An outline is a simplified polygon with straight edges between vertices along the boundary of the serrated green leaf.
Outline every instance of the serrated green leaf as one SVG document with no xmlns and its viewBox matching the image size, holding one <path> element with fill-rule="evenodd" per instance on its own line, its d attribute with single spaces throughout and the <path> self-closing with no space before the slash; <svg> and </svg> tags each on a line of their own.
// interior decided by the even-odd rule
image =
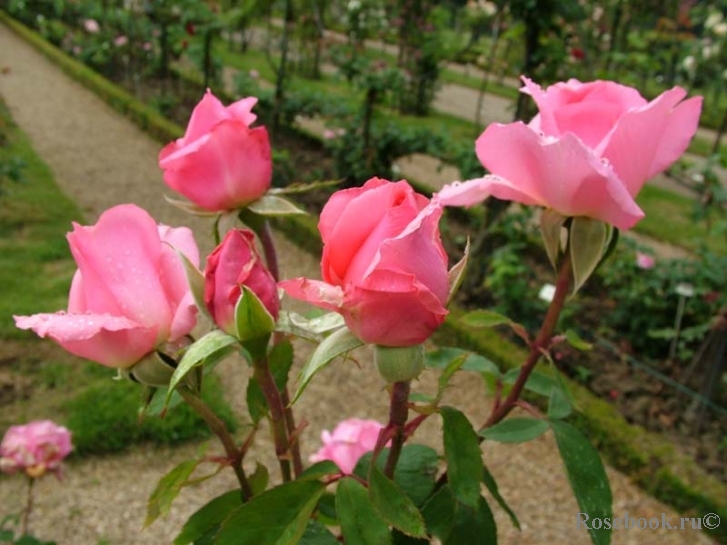
<svg viewBox="0 0 727 545">
<path fill-rule="evenodd" d="M 493 515 L 487 503 L 484 498 L 480 497 L 474 509 L 466 505 L 459 503 L 456 504 L 453 523 L 450 533 L 443 541 L 443 545 L 460 545 L 474 543 L 492 544 L 497 545 L 497 530 Z"/>
<path fill-rule="evenodd" d="M 287 386 L 288 379 L 290 370 L 293 364 L 294 358 L 294 353 L 292 343 L 288 340 L 284 340 L 274 345 L 270 351 L 268 358 L 268 363 L 276 385 L 279 391 L 283 391 Z"/>
<path fill-rule="evenodd" d="M 529 376 L 524 388 L 527 390 L 549 398 L 552 391 L 557 386 L 553 378 L 540 372 L 534 371 Z M 520 368 L 516 368 L 508 371 L 502 378 L 502 383 L 508 385 L 513 384 L 517 378 L 520 372 Z"/>
<path fill-rule="evenodd" d="M 456 505 L 456 501 L 448 483 L 434 493 L 425 503 L 422 508 L 422 514 L 425 520 L 428 532 L 442 541 L 448 536 L 451 530 L 454 520 Z"/>
<path fill-rule="evenodd" d="M 279 317 L 276 327 L 276 330 L 310 340 L 319 342 L 323 340 L 326 333 L 334 330 L 339 329 L 346 324 L 341 314 L 334 312 L 330 312 L 314 318 L 308 318 L 297 313 L 286 311 L 281 311 Z"/>
<path fill-rule="evenodd" d="M 339 474 L 341 473 L 340 468 L 333 462 L 329 460 L 323 460 L 325 461 L 318 462 L 307 468 L 303 472 L 298 478 L 300 480 L 317 480 L 325 476 Z"/>
<path fill-rule="evenodd" d="M 168 197 L 169 196 L 164 195 L 164 199 L 169 203 L 178 208 L 188 213 L 199 216 L 204 217 L 213 217 L 218 215 L 220 213 L 207 210 L 196 205 L 188 201 L 185 201 Z"/>
<path fill-rule="evenodd" d="M 322 524 L 316 520 L 309 520 L 305 531 L 298 545 L 340 545 L 340 544 L 336 537 Z"/>
<path fill-rule="evenodd" d="M 480 431 L 479 435 L 486 439 L 504 443 L 520 443 L 532 440 L 538 437 L 547 431 L 550 427 L 548 421 L 531 418 L 517 418 L 509 418 L 493 426 Z"/>
<path fill-rule="evenodd" d="M 581 512 L 586 513 L 593 519 L 598 518 L 604 520 L 612 518 L 612 494 L 606 473 L 598 453 L 584 436 L 574 427 L 562 421 L 555 420 L 551 422 L 559 452 L 563 460 L 568 478 Z M 604 526 L 599 529 L 589 528 L 590 537 L 594 545 L 609 545 L 611 538 L 611 529 Z"/>
<path fill-rule="evenodd" d="M 216 532 L 223 520 L 242 505 L 240 490 L 232 490 L 215 498 L 200 508 L 194 513 L 190 517 L 184 525 L 181 531 L 174 540 L 174 545 L 186 545 L 197 541 L 213 532 Z"/>
<path fill-rule="evenodd" d="M 168 514 L 172 503 L 182 488 L 188 482 L 189 478 L 200 462 L 200 460 L 186 460 L 173 468 L 173 469 L 160 479 L 155 489 L 152 493 L 147 504 L 147 514 L 144 526 L 147 527 L 153 523 L 159 517 Z"/>
<path fill-rule="evenodd" d="M 353 335 L 348 329 L 344 327 L 334 332 L 320 343 L 309 360 L 301 371 L 298 377 L 298 387 L 291 404 L 295 402 L 303 392 L 314 375 L 325 367 L 338 356 L 344 355 L 356 348 L 365 344 Z"/>
<path fill-rule="evenodd" d="M 342 180 L 330 180 L 326 181 L 319 181 L 308 183 L 296 183 L 280 188 L 270 188 L 267 193 L 270 195 L 279 195 L 296 194 L 327 187 L 333 187 L 340 184 Z"/>
<path fill-rule="evenodd" d="M 258 462 L 255 470 L 248 478 L 249 485 L 252 491 L 253 495 L 259 495 L 266 490 L 269 480 L 269 472 L 266 466 Z"/>
<path fill-rule="evenodd" d="M 436 450 L 427 446 L 418 444 L 404 445 L 395 470 L 394 480 L 412 500 L 416 506 L 420 506 L 427 499 L 434 489 L 439 460 Z"/>
<path fill-rule="evenodd" d="M 588 351 L 592 350 L 592 344 L 587 342 L 580 337 L 577 332 L 571 329 L 568 329 L 565 334 L 567 340 L 569 344 L 578 350 L 584 351 Z"/>
<path fill-rule="evenodd" d="M 548 403 L 548 417 L 551 419 L 563 419 L 572 413 L 572 407 L 570 402 L 566 395 L 561 388 L 553 388 Z"/>
<path fill-rule="evenodd" d="M 561 249 L 561 236 L 562 228 L 567 218 L 550 209 L 545 209 L 541 211 L 540 222 L 540 229 L 541 233 L 549 260 L 554 268 L 558 269 L 558 259 Z"/>
<path fill-rule="evenodd" d="M 380 545 L 391 544 L 391 537 L 387 523 L 376 510 L 365 487 L 353 478 L 347 477 L 339 481 L 336 491 L 336 510 L 343 535 L 347 545 Z"/>
<path fill-rule="evenodd" d="M 253 424 L 256 425 L 267 415 L 268 411 L 267 401 L 257 379 L 253 376 L 249 377 L 246 392 L 246 405 Z"/>
<path fill-rule="evenodd" d="M 508 317 L 493 311 L 480 309 L 471 312 L 467 314 L 462 318 L 462 322 L 467 326 L 475 328 L 488 328 L 504 324 L 508 324 L 512 321 Z"/>
<path fill-rule="evenodd" d="M 431 540 L 424 538 L 416 538 L 405 534 L 393 528 L 392 535 L 392 539 L 393 545 L 431 545 Z"/>
<path fill-rule="evenodd" d="M 507 513 L 514 527 L 521 531 L 521 527 L 518 518 L 499 492 L 499 488 L 493 476 L 485 465 L 483 471 L 482 481 L 503 510 Z"/>
<path fill-rule="evenodd" d="M 292 202 L 285 198 L 273 195 L 267 194 L 247 206 L 248 209 L 256 214 L 263 216 L 303 215 L 307 215 L 307 212 L 300 208 Z"/>
<path fill-rule="evenodd" d="M 468 419 L 462 412 L 450 407 L 442 407 L 440 411 L 443 421 L 443 437 L 445 457 L 447 464 L 450 487 L 456 499 L 460 502 L 471 507 L 476 507 L 480 496 L 480 481 L 483 469 L 483 463 L 477 435 Z"/>
<path fill-rule="evenodd" d="M 370 468 L 368 477 L 369 485 L 369 496 L 378 513 L 391 524 L 405 534 L 416 537 L 426 537 L 426 532 L 424 522 L 421 514 L 415 505 L 398 484 L 391 480 L 374 464 Z M 339 519 L 341 514 L 339 510 Z"/>
<path fill-rule="evenodd" d="M 426 353 L 425 365 L 432 368 L 441 369 L 445 368 L 451 361 L 465 354 L 466 358 L 461 367 L 462 370 L 495 375 L 499 377 L 500 371 L 496 364 L 484 356 L 458 348 L 448 347 L 441 347 Z"/>
<path fill-rule="evenodd" d="M 325 490 L 324 485 L 318 481 L 307 480 L 288 482 L 266 491 L 254 497 L 223 522 L 215 540 L 215 545 L 296 545 L 306 530 L 309 519 L 319 499 Z"/>
<path fill-rule="evenodd" d="M 219 330 L 213 330 L 205 335 L 189 346 L 174 372 L 170 381 L 165 404 L 168 404 L 171 394 L 177 386 L 194 367 L 204 364 L 211 364 L 220 360 L 228 355 L 234 350 L 237 340 L 233 337 Z"/>
<path fill-rule="evenodd" d="M 607 224 L 594 219 L 579 216 L 572 219 L 569 236 L 569 243 L 573 276 L 573 295 L 577 292 L 597 267 L 603 257 L 610 234 Z"/>
</svg>

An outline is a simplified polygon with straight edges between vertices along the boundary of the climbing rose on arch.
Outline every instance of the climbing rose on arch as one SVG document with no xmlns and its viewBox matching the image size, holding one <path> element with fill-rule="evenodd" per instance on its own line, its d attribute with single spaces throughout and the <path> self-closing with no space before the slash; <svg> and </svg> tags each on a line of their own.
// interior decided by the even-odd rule
<svg viewBox="0 0 727 545">
<path fill-rule="evenodd" d="M 479 160 L 492 175 L 447 186 L 438 194 L 444 204 L 470 206 L 490 196 L 550 208 L 564 216 L 585 216 L 611 224 L 620 229 L 628 229 L 645 216 L 634 199 L 647 180 L 662 172 L 682 155 L 696 131 L 702 104 L 702 96 L 684 100 L 687 92 L 678 86 L 666 91 L 648 103 L 635 89 L 609 81 L 580 82 L 574 79 L 544 89 L 523 76 L 524 86 L 521 91 L 532 96 L 540 110 L 530 123 L 491 124 L 476 141 L 476 150 Z"/>
</svg>

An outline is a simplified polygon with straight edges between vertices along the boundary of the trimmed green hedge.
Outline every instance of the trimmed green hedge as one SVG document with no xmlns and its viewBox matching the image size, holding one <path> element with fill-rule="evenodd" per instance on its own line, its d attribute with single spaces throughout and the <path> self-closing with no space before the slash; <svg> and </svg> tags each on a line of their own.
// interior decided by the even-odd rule
<svg viewBox="0 0 727 545">
<path fill-rule="evenodd" d="M 613 406 L 593 395 L 581 386 L 571 381 L 569 386 L 581 411 L 574 421 L 589 437 L 614 467 L 628 474 L 651 495 L 683 513 L 698 516 L 715 513 L 727 521 L 727 486 L 698 467 L 692 459 L 679 453 L 669 441 L 640 427 L 628 424 Z M 93 90 L 101 97 L 111 101 L 116 109 L 162 142 L 167 142 L 180 136 L 183 132 L 181 128 L 165 119 L 91 70 L 71 59 L 30 30 L 0 12 L 0 19 L 80 82 Z M 448 346 L 456 345 L 485 355 L 506 369 L 518 367 L 525 358 L 524 350 L 508 341 L 493 331 L 469 331 L 461 325 L 459 319 L 464 313 L 463 309 L 452 308 L 449 317 L 433 338 L 438 344 Z M 299 246 L 316 256 L 320 255 L 321 245 L 314 217 L 292 217 L 275 221 L 274 225 Z M 723 543 L 727 543 L 727 523 L 708 533 Z M 317 136 L 308 134 L 309 138 L 319 140 Z"/>
</svg>

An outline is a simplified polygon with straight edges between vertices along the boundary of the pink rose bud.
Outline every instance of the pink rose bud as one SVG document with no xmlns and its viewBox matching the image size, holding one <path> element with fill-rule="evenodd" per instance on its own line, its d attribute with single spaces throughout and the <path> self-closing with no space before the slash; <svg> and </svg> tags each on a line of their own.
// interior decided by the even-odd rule
<svg viewBox="0 0 727 545">
<path fill-rule="evenodd" d="M 249 128 L 257 116 L 250 111 L 258 99 L 253 97 L 244 98 L 226 107 L 209 90 L 193 112 L 184 136 L 166 146 L 159 155 L 159 165 L 164 171 L 164 180 L 167 185 L 203 209 L 216 212 L 239 209 L 263 196 L 270 187 L 272 175 L 271 149 L 267 130 L 263 127 Z"/>
<path fill-rule="evenodd" d="M 209 256 L 205 270 L 204 299 L 207 308 L 218 327 L 230 335 L 238 336 L 235 320 L 235 308 L 242 294 L 242 286 L 246 286 L 257 296 L 275 320 L 279 313 L 279 301 L 276 282 L 261 260 L 255 246 L 255 235 L 247 229 L 235 229 L 228 232 L 222 242 Z"/>
<path fill-rule="evenodd" d="M 60 477 L 61 465 L 62 460 L 72 451 L 71 434 L 69 430 L 48 420 L 31 422 L 27 424 L 18 426 L 11 426 L 7 431 L 0 445 L 0 472 L 12 473 L 22 470 L 30 477 L 37 478 L 49 471 Z"/>
<path fill-rule="evenodd" d="M 128 368 L 156 349 L 162 349 L 168 343 L 177 341 L 189 333 L 196 323 L 196 307 L 188 285 L 182 263 L 175 251 L 180 251 L 197 267 L 199 260 L 198 250 L 189 228 L 173 228 L 157 224 L 149 214 L 134 204 L 115 206 L 102 214 L 95 226 L 82 226 L 74 223 L 74 229 L 67 237 L 78 268 L 72 281 L 67 311 L 29 316 L 15 316 L 16 325 L 21 329 L 31 329 L 42 337 L 49 337 L 73 354 L 114 368 Z"/>
<path fill-rule="evenodd" d="M 328 430 L 324 430 L 321 435 L 323 446 L 314 454 L 310 457 L 310 461 L 314 463 L 326 460 L 335 462 L 344 474 L 352 474 L 358 461 L 364 454 L 373 450 L 376 444 L 379 433 L 384 426 L 377 421 L 352 418 L 343 421 L 338 424 L 332 434 Z"/>
<path fill-rule="evenodd" d="M 447 313 L 445 306 L 449 291 L 447 263 L 448 259 L 441 242 L 438 223 L 442 213 L 442 206 L 416 193 L 406 181 L 392 182 L 373 177 L 362 187 L 339 191 L 333 194 L 321 213 L 319 227 L 324 244 L 321 267 L 323 282 L 301 278 L 281 282 L 280 286 L 291 296 L 342 314 L 350 330 L 363 342 L 392 347 L 412 346 L 424 342 L 443 321 Z"/>
<path fill-rule="evenodd" d="M 634 199 L 647 180 L 662 172 L 683 154 L 697 129 L 703 97 L 685 99 L 687 92 L 678 86 L 666 91 L 649 103 L 635 89 L 609 81 L 580 82 L 574 79 L 553 85 L 544 90 L 524 76 L 523 92 L 532 96 L 540 110 L 530 123 L 491 124 L 476 141 L 476 150 L 479 160 L 492 175 L 445 187 L 437 195 L 443 205 L 471 206 L 489 196 L 552 209 L 565 217 L 586 216 L 627 230 L 645 216 Z"/>
</svg>

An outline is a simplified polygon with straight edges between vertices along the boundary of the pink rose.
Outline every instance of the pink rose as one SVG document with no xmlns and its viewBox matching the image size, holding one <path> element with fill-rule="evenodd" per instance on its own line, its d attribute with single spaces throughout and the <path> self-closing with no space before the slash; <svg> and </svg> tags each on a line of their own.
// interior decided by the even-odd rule
<svg viewBox="0 0 727 545">
<path fill-rule="evenodd" d="M 117 47 L 122 47 L 128 44 L 128 38 L 124 35 L 118 35 L 114 40 L 114 45 Z"/>
<path fill-rule="evenodd" d="M 383 425 L 373 420 L 365 420 L 353 418 L 342 421 L 338 424 L 332 434 L 327 430 L 323 430 L 321 437 L 323 445 L 317 452 L 310 457 L 310 461 L 314 463 L 326 460 L 336 463 L 344 474 L 351 474 L 362 455 L 373 450 L 376 444 L 380 430 L 383 429 Z"/>
<path fill-rule="evenodd" d="M 656 262 L 655 258 L 653 256 L 640 252 L 636 252 L 636 264 L 638 268 L 646 270 L 651 269 L 655 266 Z"/>
<path fill-rule="evenodd" d="M 279 283 L 289 295 L 342 314 L 350 330 L 364 342 L 395 347 L 410 346 L 423 343 L 443 321 L 447 313 L 445 306 L 449 292 L 446 254 L 441 243 L 438 225 L 442 212 L 441 206 L 416 193 L 406 181 L 392 182 L 373 177 L 363 187 L 337 191 L 323 208 L 318 226 L 324 245 L 321 267 L 323 282 L 300 278 Z"/>
<path fill-rule="evenodd" d="M 272 174 L 271 149 L 267 130 L 263 127 L 249 128 L 257 116 L 250 111 L 258 99 L 253 97 L 242 99 L 226 107 L 209 90 L 193 112 L 184 136 L 166 146 L 159 155 L 159 165 L 164 171 L 164 181 L 172 188 L 203 209 L 218 212 L 241 208 L 263 196 L 270 186 Z"/>
<path fill-rule="evenodd" d="M 255 234 L 247 229 L 235 229 L 228 232 L 222 242 L 208 257 L 205 271 L 204 298 L 206 306 L 218 327 L 232 336 L 236 334 L 235 307 L 242 294 L 242 285 L 246 286 L 256 294 L 273 318 L 277 319 L 279 312 L 279 303 L 276 281 L 262 262 L 255 247 Z"/>
<path fill-rule="evenodd" d="M 72 450 L 71 435 L 69 430 L 48 420 L 31 422 L 27 424 L 18 426 L 11 426 L 7 431 L 0 445 L 0 470 L 7 473 L 13 473 L 22 469 L 29 476 L 35 478 L 39 477 L 50 471 L 60 478 L 61 462 Z"/>
<path fill-rule="evenodd" d="M 49 337 L 73 354 L 98 362 L 109 367 L 128 368 L 153 351 L 188 334 L 196 323 L 196 309 L 181 262 L 173 248 L 179 249 L 196 266 L 199 260 L 198 250 L 190 230 L 159 225 L 145 211 L 134 205 L 128 204 L 114 207 L 104 212 L 95 226 L 81 226 L 74 223 L 74 230 L 67 236 L 72 253 L 78 266 L 71 285 L 67 312 L 14 317 L 18 328 L 32 330 L 42 337 Z"/>
<path fill-rule="evenodd" d="M 552 209 L 564 216 L 584 216 L 594 218 L 622 229 L 629 229 L 645 215 L 633 200 L 646 181 L 667 168 L 685 151 L 697 128 L 702 102 L 701 96 L 685 100 L 686 91 L 676 86 L 648 103 L 635 89 L 608 81 L 582 83 L 574 79 L 548 87 L 545 91 L 527 78 L 523 78 L 525 85 L 522 91 L 533 96 L 540 113 L 529 123 L 491 124 L 476 141 L 477 156 L 492 175 L 460 184 L 447 185 L 439 194 L 444 204 L 469 206 L 489 196 Z"/>
<path fill-rule="evenodd" d="M 86 19 L 83 24 L 86 31 L 94 34 L 99 32 L 100 28 L 99 24 L 96 20 L 92 19 Z"/>
</svg>

